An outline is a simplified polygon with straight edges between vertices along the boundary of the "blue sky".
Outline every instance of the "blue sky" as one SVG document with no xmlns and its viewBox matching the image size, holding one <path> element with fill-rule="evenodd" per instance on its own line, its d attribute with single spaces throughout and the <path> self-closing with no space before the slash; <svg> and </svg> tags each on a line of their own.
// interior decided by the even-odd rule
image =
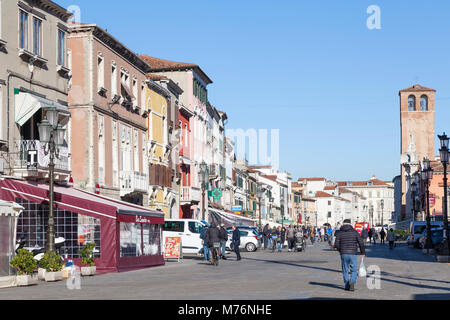
<svg viewBox="0 0 450 320">
<path fill-rule="evenodd" d="M 62 6 L 78 5 L 81 9 L 81 22 L 98 24 L 134 51 L 166 59 L 199 64 L 215 83 L 209 87 L 209 98 L 212 104 L 229 115 L 228 129 L 280 129 L 280 169 L 291 172 L 295 181 L 298 177 L 321 176 L 338 180 L 368 179 L 374 174 L 381 179 L 390 180 L 400 172 L 400 112 L 398 91 L 418 83 L 437 90 L 436 133 L 450 132 L 450 124 L 444 121 L 450 117 L 450 43 L 448 39 L 450 28 L 450 2 L 446 0 L 423 1 L 385 0 L 310 1 L 298 0 L 264 1 L 243 0 L 217 1 L 213 0 L 171 1 L 131 0 L 127 2 L 99 0 L 55 0 Z M 378 5 L 381 10 L 381 30 L 369 30 L 365 24 L 369 16 L 366 11 L 370 5 Z"/>
</svg>

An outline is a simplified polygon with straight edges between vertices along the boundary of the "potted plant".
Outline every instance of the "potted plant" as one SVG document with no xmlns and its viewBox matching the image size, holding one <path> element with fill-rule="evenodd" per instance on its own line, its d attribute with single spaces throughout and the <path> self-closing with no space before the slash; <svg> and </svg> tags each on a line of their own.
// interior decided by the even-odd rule
<svg viewBox="0 0 450 320">
<path fill-rule="evenodd" d="M 79 253 L 81 257 L 81 264 L 84 265 L 81 269 L 81 274 L 84 276 L 92 276 L 96 273 L 96 269 L 93 251 L 96 245 L 95 243 L 87 243 L 83 248 L 79 250 Z"/>
<path fill-rule="evenodd" d="M 45 281 L 50 282 L 59 281 L 63 279 L 62 274 L 63 265 L 63 261 L 61 257 L 57 253 L 52 251 L 53 252 L 47 252 L 43 257 L 41 260 L 41 267 L 46 270 L 45 271 L 45 276 L 44 274 Z"/>
<path fill-rule="evenodd" d="M 37 284 L 37 278 L 33 276 L 34 272 L 37 268 L 37 261 L 33 257 L 32 253 L 25 249 L 20 249 L 14 257 L 10 262 L 11 267 L 15 268 L 17 272 L 16 280 L 17 286 L 27 286 Z"/>
</svg>

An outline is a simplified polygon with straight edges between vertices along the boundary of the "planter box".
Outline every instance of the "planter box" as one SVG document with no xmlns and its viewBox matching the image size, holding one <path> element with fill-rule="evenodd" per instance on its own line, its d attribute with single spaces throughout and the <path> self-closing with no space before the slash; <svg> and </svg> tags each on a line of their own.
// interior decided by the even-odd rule
<svg viewBox="0 0 450 320">
<path fill-rule="evenodd" d="M 49 271 L 45 272 L 45 280 L 46 282 L 50 282 L 61 281 L 63 278 L 63 273 L 62 271 L 56 272 L 47 272 Z"/>
<path fill-rule="evenodd" d="M 45 280 L 45 278 L 46 270 L 42 268 L 39 268 L 38 271 L 38 279 L 41 280 Z"/>
<path fill-rule="evenodd" d="M 28 275 L 24 275 L 20 276 L 16 276 L 16 282 L 17 286 L 21 287 L 22 286 L 28 286 L 35 285 L 38 283 L 38 279 L 39 278 Z"/>
<path fill-rule="evenodd" d="M 94 267 L 81 267 L 81 275 L 84 276 L 91 276 L 95 275 L 96 271 L 96 266 L 92 266 Z"/>
</svg>

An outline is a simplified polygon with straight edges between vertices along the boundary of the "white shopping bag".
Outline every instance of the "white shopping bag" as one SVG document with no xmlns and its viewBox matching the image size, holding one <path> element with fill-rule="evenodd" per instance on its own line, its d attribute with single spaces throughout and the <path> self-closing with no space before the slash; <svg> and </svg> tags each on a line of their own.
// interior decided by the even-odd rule
<svg viewBox="0 0 450 320">
<path fill-rule="evenodd" d="M 365 277 L 367 276 L 367 272 L 364 262 L 364 258 L 362 258 L 362 259 L 359 271 L 359 276 L 361 277 Z"/>
</svg>

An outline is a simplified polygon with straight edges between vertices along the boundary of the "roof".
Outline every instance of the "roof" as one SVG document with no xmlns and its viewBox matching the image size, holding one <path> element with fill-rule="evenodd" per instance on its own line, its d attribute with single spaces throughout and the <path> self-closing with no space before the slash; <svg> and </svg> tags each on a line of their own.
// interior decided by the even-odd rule
<svg viewBox="0 0 450 320">
<path fill-rule="evenodd" d="M 327 186 L 323 189 L 326 190 L 335 190 L 336 188 L 336 186 Z"/>
<path fill-rule="evenodd" d="M 339 188 L 339 192 L 342 193 L 352 193 L 354 192 L 346 188 L 340 187 Z"/>
<path fill-rule="evenodd" d="M 341 187 L 367 187 L 369 182 L 371 182 L 374 184 L 371 186 L 389 186 L 389 183 L 391 183 L 391 181 L 384 181 L 377 179 L 372 179 L 374 180 L 360 181 L 344 181 L 338 182 L 338 186 Z M 348 185 L 348 183 L 351 183 L 351 185 Z"/>
<path fill-rule="evenodd" d="M 326 178 L 323 178 L 315 177 L 313 178 L 299 178 L 298 181 L 301 182 L 306 180 L 307 181 L 326 181 Z"/>
<path fill-rule="evenodd" d="M 322 191 L 318 191 L 315 196 L 317 198 L 329 197 L 333 198 L 334 196 Z"/>
<path fill-rule="evenodd" d="M 194 69 L 204 80 L 208 84 L 214 83 L 203 71 L 199 65 L 190 63 L 180 62 L 173 61 L 154 57 L 149 56 L 144 54 L 140 54 L 139 57 L 151 66 L 152 70 L 150 72 L 154 73 L 157 72 L 172 71 L 189 70 Z"/>
<path fill-rule="evenodd" d="M 422 86 L 418 84 L 415 84 L 414 86 L 401 90 L 400 89 L 400 93 L 407 92 L 418 92 L 427 91 L 436 92 L 436 90 Z"/>
<path fill-rule="evenodd" d="M 156 81 L 168 79 L 169 78 L 163 75 L 153 74 L 147 74 L 146 77 L 154 81 Z"/>
</svg>

